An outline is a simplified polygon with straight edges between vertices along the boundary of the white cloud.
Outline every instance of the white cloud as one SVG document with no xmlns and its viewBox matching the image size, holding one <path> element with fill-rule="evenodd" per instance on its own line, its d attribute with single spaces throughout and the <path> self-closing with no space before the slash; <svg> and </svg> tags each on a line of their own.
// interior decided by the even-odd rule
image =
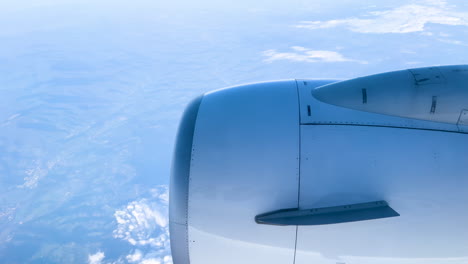
<svg viewBox="0 0 468 264">
<path fill-rule="evenodd" d="M 155 264 L 153 263 L 162 264 L 172 264 L 172 258 L 170 255 L 162 256 L 164 257 L 158 256 L 154 253 L 156 252 L 151 252 L 148 254 L 144 255 L 141 251 L 137 249 L 133 254 L 130 254 L 126 256 L 128 263 L 149 264 Z"/>
<path fill-rule="evenodd" d="M 33 189 L 37 187 L 38 185 L 39 180 L 46 177 L 51 170 L 60 162 L 60 159 L 56 159 L 49 161 L 45 162 L 37 160 L 34 161 L 34 163 L 33 167 L 24 171 L 24 172 L 27 176 L 23 178 L 25 182 L 21 185 L 17 187 L 19 188 L 26 188 Z"/>
<path fill-rule="evenodd" d="M 6 207 L 4 208 L 0 207 L 0 221 L 10 221 L 14 220 L 15 214 L 15 213 L 17 209 L 16 207 L 10 206 L 11 207 Z"/>
<path fill-rule="evenodd" d="M 339 53 L 334 51 L 316 50 L 311 50 L 303 47 L 297 46 L 291 47 L 292 51 L 288 52 L 279 52 L 273 49 L 267 50 L 262 53 L 266 57 L 265 62 L 272 62 L 278 60 L 285 60 L 303 62 L 351 62 L 366 63 L 368 62 L 356 60 L 344 57 L 343 55 Z"/>
<path fill-rule="evenodd" d="M 404 64 L 411 65 L 422 64 L 422 62 L 418 61 L 409 61 Z"/>
<path fill-rule="evenodd" d="M 103 259 L 105 258 L 105 256 L 104 252 L 100 251 L 99 251 L 96 253 L 88 256 L 88 263 L 91 264 L 101 264 Z"/>
<path fill-rule="evenodd" d="M 141 264 L 162 264 L 161 261 L 160 261 L 156 259 L 147 259 L 143 261 L 142 260 Z"/>
<path fill-rule="evenodd" d="M 143 255 L 141 251 L 140 250 L 136 250 L 133 254 L 130 254 L 126 256 L 127 261 L 130 263 L 134 263 L 138 262 L 142 259 Z"/>
<path fill-rule="evenodd" d="M 374 12 L 367 14 L 371 18 L 358 18 L 354 17 L 342 19 L 323 21 L 304 21 L 295 26 L 299 28 L 315 29 L 336 27 L 341 26 L 355 32 L 364 33 L 402 33 L 419 32 L 424 31 L 426 24 L 431 23 L 446 25 L 457 25 L 468 26 L 468 12 L 463 12 L 455 10 L 444 1 L 426 1 L 422 4 L 410 4 L 401 6 L 390 10 Z"/>
<path fill-rule="evenodd" d="M 134 253 L 128 254 L 125 258 L 129 263 L 152 264 L 152 263 L 165 264 L 172 264 L 169 236 L 168 213 L 168 186 L 158 186 L 150 191 L 151 197 L 142 199 L 128 203 L 126 206 L 116 211 L 114 215 L 117 222 L 117 227 L 113 233 L 115 238 L 121 239 L 126 241 L 135 247 Z M 141 251 L 148 248 L 148 246 L 152 249 L 148 252 Z"/>
<path fill-rule="evenodd" d="M 436 40 L 438 40 L 445 43 L 456 45 L 461 45 L 466 46 L 466 44 L 462 41 L 450 39 L 439 38 Z"/>
</svg>

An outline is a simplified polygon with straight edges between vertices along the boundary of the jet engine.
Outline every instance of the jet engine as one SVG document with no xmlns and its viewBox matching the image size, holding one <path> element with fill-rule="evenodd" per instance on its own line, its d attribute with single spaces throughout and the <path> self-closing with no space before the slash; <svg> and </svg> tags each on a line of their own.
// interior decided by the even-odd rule
<svg viewBox="0 0 468 264">
<path fill-rule="evenodd" d="M 334 264 L 370 263 L 377 264 L 468 263 L 468 103 L 468 65 L 421 68 L 378 74 L 344 81 L 303 79 L 258 83 L 227 88 L 207 93 L 193 100 L 183 114 L 176 141 L 170 187 L 170 232 L 174 264 L 248 264 L 252 263 L 291 264 L 327 263 Z"/>
</svg>

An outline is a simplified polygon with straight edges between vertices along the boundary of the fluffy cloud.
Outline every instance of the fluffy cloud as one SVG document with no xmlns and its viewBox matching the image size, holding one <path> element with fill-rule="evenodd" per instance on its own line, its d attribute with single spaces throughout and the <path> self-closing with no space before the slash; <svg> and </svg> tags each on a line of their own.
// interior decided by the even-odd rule
<svg viewBox="0 0 468 264">
<path fill-rule="evenodd" d="M 143 257 L 143 255 L 141 251 L 137 249 L 133 254 L 130 254 L 126 256 L 127 261 L 130 263 L 136 263 L 140 261 Z"/>
<path fill-rule="evenodd" d="M 151 190 L 151 197 L 142 199 L 128 203 L 125 207 L 116 211 L 114 215 L 118 225 L 114 232 L 114 237 L 126 241 L 135 247 L 134 251 L 125 257 L 128 263 L 153 264 L 153 263 L 162 264 L 172 264 L 169 236 L 168 215 L 168 186 L 158 186 Z M 150 248 L 150 250 L 144 250 Z"/>
<path fill-rule="evenodd" d="M 105 258 L 105 256 L 104 252 L 99 251 L 96 253 L 88 256 L 88 263 L 91 264 L 101 264 L 103 259 Z"/>
<path fill-rule="evenodd" d="M 290 52 L 279 52 L 273 49 L 267 50 L 262 53 L 266 57 L 265 62 L 272 62 L 278 60 L 286 60 L 302 62 L 351 62 L 366 63 L 365 61 L 361 61 L 348 58 L 339 53 L 334 51 L 316 50 L 311 50 L 303 47 L 297 46 L 292 46 Z"/>
<path fill-rule="evenodd" d="M 446 25 L 459 25 L 468 26 L 468 12 L 461 12 L 455 10 L 444 1 L 427 1 L 423 4 L 410 4 L 401 6 L 390 10 L 374 12 L 367 14 L 371 18 L 358 18 L 354 17 L 343 19 L 323 21 L 304 21 L 295 26 L 299 28 L 315 29 L 324 28 L 329 28 L 341 26 L 355 32 L 364 33 L 401 33 L 420 32 L 424 30 L 426 24 L 431 23 Z"/>
</svg>

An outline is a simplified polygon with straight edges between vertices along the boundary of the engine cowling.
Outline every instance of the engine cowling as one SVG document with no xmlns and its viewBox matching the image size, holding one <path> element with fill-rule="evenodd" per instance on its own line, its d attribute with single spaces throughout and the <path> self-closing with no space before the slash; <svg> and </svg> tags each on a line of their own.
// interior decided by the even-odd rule
<svg viewBox="0 0 468 264">
<path fill-rule="evenodd" d="M 179 128 L 174 155 L 170 192 L 170 231 L 174 264 L 265 263 L 273 264 L 344 263 L 442 263 L 465 263 L 468 259 L 468 215 L 466 211 L 468 178 L 468 128 L 459 122 L 436 122 L 415 116 L 405 116 L 366 109 L 357 110 L 340 103 L 326 102 L 322 95 L 341 97 L 324 91 L 329 88 L 339 94 L 346 83 L 332 80 L 292 80 L 254 84 L 227 88 L 208 93 L 194 100 L 186 109 Z M 367 99 L 376 99 L 372 86 L 367 86 L 372 92 Z M 354 91 L 356 82 L 350 82 L 349 90 Z"/>
</svg>

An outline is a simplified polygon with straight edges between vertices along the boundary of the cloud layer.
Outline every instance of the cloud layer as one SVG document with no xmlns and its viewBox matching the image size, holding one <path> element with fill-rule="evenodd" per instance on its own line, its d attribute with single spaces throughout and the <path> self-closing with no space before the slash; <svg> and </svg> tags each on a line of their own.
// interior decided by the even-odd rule
<svg viewBox="0 0 468 264">
<path fill-rule="evenodd" d="M 444 1 L 434 2 L 436 1 L 428 1 L 423 4 L 410 4 L 398 7 L 390 10 L 374 12 L 367 14 L 371 18 L 358 18 L 354 17 L 342 19 L 323 21 L 304 21 L 297 25 L 298 28 L 314 29 L 340 27 L 344 27 L 352 31 L 362 33 L 402 33 L 419 32 L 424 31 L 425 27 L 428 23 L 457 26 L 468 26 L 468 12 L 461 12 L 455 10 Z"/>
<path fill-rule="evenodd" d="M 116 211 L 114 215 L 118 225 L 114 232 L 114 237 L 126 241 L 135 247 L 132 253 L 128 254 L 125 258 L 128 263 L 151 264 L 171 264 L 172 260 L 170 248 L 168 218 L 168 186 L 159 186 L 151 190 L 151 197 L 142 199 L 128 203 L 125 207 Z"/>
<path fill-rule="evenodd" d="M 264 61 L 269 62 L 280 60 L 285 60 L 301 62 L 351 62 L 366 63 L 365 61 L 361 61 L 348 58 L 339 53 L 334 51 L 316 50 L 311 50 L 304 47 L 296 46 L 292 46 L 290 52 L 279 52 L 273 49 L 267 50 L 263 52 L 263 56 L 266 57 Z"/>
</svg>

